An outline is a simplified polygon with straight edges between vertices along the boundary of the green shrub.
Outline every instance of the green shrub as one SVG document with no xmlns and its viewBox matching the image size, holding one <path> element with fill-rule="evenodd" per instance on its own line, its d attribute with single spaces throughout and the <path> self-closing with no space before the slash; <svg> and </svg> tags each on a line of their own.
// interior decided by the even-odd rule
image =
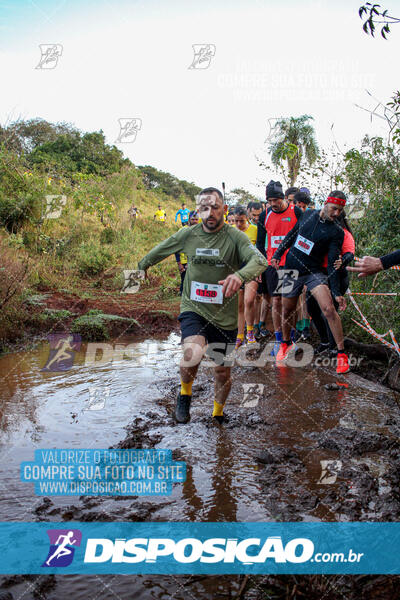
<svg viewBox="0 0 400 600">
<path fill-rule="evenodd" d="M 95 276 L 101 273 L 110 265 L 112 258 L 112 254 L 107 250 L 92 243 L 87 243 L 80 246 L 77 259 L 78 268 L 79 272 L 83 275 Z"/>
<path fill-rule="evenodd" d="M 82 316 L 77 318 L 73 323 L 71 328 L 71 332 L 80 334 L 82 338 L 87 341 L 101 341 L 110 338 L 110 331 L 108 325 L 117 322 L 127 325 L 126 330 L 130 329 L 132 326 L 139 325 L 137 321 L 132 318 L 122 317 L 117 315 L 105 314 L 97 309 L 92 309 Z"/>
<path fill-rule="evenodd" d="M 108 227 L 101 231 L 100 238 L 100 242 L 103 244 L 110 244 L 114 242 L 116 237 L 116 232 L 112 229 Z"/>
<path fill-rule="evenodd" d="M 83 340 L 91 342 L 109 339 L 110 335 L 105 321 L 99 313 L 94 315 L 89 313 L 75 319 L 71 327 L 71 332 L 80 334 Z"/>
</svg>

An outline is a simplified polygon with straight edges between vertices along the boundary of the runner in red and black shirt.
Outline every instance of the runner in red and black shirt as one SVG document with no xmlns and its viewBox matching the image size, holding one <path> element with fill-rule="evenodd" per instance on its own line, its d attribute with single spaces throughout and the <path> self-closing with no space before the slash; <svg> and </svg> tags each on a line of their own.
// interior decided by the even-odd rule
<svg viewBox="0 0 400 600">
<path fill-rule="evenodd" d="M 277 357 L 278 362 L 286 359 L 291 349 L 290 334 L 292 315 L 297 303 L 297 299 L 305 285 L 317 301 L 328 322 L 338 348 L 337 363 L 337 373 L 346 373 L 349 369 L 348 358 L 344 351 L 343 333 L 341 320 L 334 306 L 328 283 L 329 276 L 332 293 L 338 305 L 339 309 L 343 310 L 346 306 L 345 300 L 340 291 L 338 273 L 335 267 L 335 263 L 339 258 L 344 239 L 343 229 L 334 221 L 342 212 L 346 203 L 346 198 L 342 191 L 333 191 L 327 199 L 322 209 L 306 211 L 303 216 L 285 238 L 270 261 L 273 266 L 278 269 L 281 258 L 288 249 L 285 268 L 298 271 L 298 278 L 294 280 L 291 291 L 283 292 L 282 313 L 282 325 L 283 341 Z M 324 274 L 323 261 L 326 254 L 328 255 L 328 277 Z"/>
<path fill-rule="evenodd" d="M 277 271 L 271 264 L 272 257 L 285 237 L 294 227 L 303 214 L 302 210 L 290 203 L 285 197 L 280 182 L 270 181 L 266 188 L 266 198 L 270 205 L 268 209 L 262 212 L 258 220 L 257 249 L 267 258 L 269 266 L 262 275 L 261 292 L 272 297 L 272 316 L 276 340 L 272 355 L 277 356 L 282 338 L 282 293 L 278 290 L 279 276 Z M 283 254 L 279 262 L 279 270 L 284 268 L 288 249 Z"/>
</svg>

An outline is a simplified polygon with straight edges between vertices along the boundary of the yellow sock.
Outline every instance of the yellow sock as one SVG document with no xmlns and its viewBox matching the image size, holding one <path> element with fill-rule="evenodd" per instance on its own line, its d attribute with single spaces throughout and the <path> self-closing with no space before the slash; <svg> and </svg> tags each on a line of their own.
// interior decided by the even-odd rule
<svg viewBox="0 0 400 600">
<path fill-rule="evenodd" d="M 254 327 L 253 325 L 247 325 L 247 331 L 253 331 Z"/>
<path fill-rule="evenodd" d="M 179 392 L 183 395 L 187 395 L 191 396 L 192 394 L 192 389 L 193 381 L 186 383 L 182 381 L 181 382 L 181 392 Z"/>
<path fill-rule="evenodd" d="M 244 333 L 242 334 L 238 334 L 237 337 L 239 339 L 244 340 Z"/>
<path fill-rule="evenodd" d="M 213 417 L 216 416 L 223 416 L 223 411 L 224 405 L 219 403 L 214 400 L 214 407 L 212 415 Z"/>
</svg>

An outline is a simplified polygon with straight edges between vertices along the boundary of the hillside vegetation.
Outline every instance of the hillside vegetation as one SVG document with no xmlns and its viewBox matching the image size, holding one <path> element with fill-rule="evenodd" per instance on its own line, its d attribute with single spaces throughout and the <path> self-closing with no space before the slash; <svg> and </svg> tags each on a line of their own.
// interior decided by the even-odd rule
<svg viewBox="0 0 400 600">
<path fill-rule="evenodd" d="M 102 293 L 118 298 L 124 283 L 123 269 L 136 269 L 138 260 L 157 243 L 178 229 L 173 217 L 184 200 L 190 208 L 195 206 L 195 195 L 200 190 L 197 186 L 151 167 L 136 167 L 115 147 L 106 146 L 102 132 L 84 135 L 67 125 L 52 125 L 39 120 L 11 126 L 0 131 L 0 159 L 2 167 L 0 174 L 0 251 L 2 258 L 0 269 L 0 344 L 16 340 L 27 327 L 33 329 L 32 310 L 38 320 L 36 307 L 47 292 L 74 294 L 83 299 Z M 179 277 L 173 258 L 152 269 L 151 279 L 143 286 L 156 286 L 159 299 L 177 295 Z M 167 224 L 154 222 L 153 216 L 160 202 L 167 213 Z M 128 210 L 134 201 L 141 212 L 133 227 Z M 49 212 L 60 213 L 57 218 L 49 218 Z"/>
</svg>

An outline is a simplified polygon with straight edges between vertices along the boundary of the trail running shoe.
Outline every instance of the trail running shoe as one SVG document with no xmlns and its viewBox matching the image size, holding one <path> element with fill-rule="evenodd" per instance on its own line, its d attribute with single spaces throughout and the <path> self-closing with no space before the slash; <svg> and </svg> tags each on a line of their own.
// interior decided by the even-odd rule
<svg viewBox="0 0 400 600">
<path fill-rule="evenodd" d="M 252 344 L 256 343 L 256 340 L 254 335 L 254 331 L 247 331 L 247 337 L 246 335 L 247 343 L 248 344 Z"/>
<path fill-rule="evenodd" d="M 236 341 L 235 346 L 235 350 L 239 349 L 243 344 L 244 342 L 244 340 L 240 338 L 237 338 Z"/>
<path fill-rule="evenodd" d="M 293 343 L 294 343 L 299 340 L 302 336 L 302 332 L 301 332 L 296 329 L 293 329 L 292 327 L 290 338 Z"/>
<path fill-rule="evenodd" d="M 337 364 L 336 371 L 338 374 L 342 374 L 347 373 L 350 369 L 348 362 L 348 355 L 343 352 L 338 352 L 337 357 Z"/>
<path fill-rule="evenodd" d="M 258 325 L 256 326 L 254 326 L 253 333 L 254 331 L 254 336 L 257 341 L 261 338 L 261 333 L 259 328 Z"/>
<path fill-rule="evenodd" d="M 317 355 L 324 354 L 328 354 L 329 350 L 329 343 L 320 343 L 315 349 L 315 354 Z"/>
<path fill-rule="evenodd" d="M 192 396 L 188 395 L 183 395 L 178 392 L 175 409 L 174 415 L 175 419 L 178 423 L 187 423 L 190 419 L 190 408 Z"/>
<path fill-rule="evenodd" d="M 276 362 L 278 362 L 282 361 L 286 358 L 290 345 L 284 342 L 283 341 L 280 345 L 279 350 L 276 355 Z"/>
<path fill-rule="evenodd" d="M 288 344 L 282 342 L 278 353 L 276 357 L 276 362 L 281 362 L 286 360 L 290 355 L 296 351 L 296 344 L 292 343 Z"/>
<path fill-rule="evenodd" d="M 311 337 L 310 329 L 309 327 L 305 327 L 302 332 L 301 337 L 304 340 L 309 340 Z"/>
<path fill-rule="evenodd" d="M 269 337 L 273 334 L 267 329 L 260 329 L 260 335 L 263 337 Z"/>
<path fill-rule="evenodd" d="M 219 424 L 220 425 L 222 425 L 225 420 L 225 416 L 223 415 L 219 415 L 221 416 L 213 416 L 213 420 Z"/>
</svg>

